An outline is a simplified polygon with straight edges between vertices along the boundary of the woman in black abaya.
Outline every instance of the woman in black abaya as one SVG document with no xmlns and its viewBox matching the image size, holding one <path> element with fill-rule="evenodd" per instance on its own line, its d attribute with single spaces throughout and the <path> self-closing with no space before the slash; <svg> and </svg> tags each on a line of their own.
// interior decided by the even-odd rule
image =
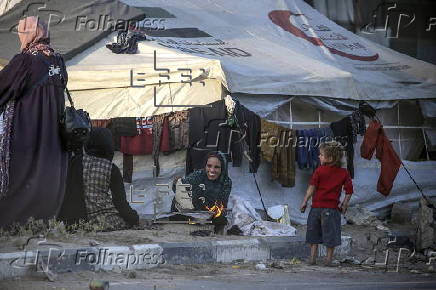
<svg viewBox="0 0 436 290">
<path fill-rule="evenodd" d="M 19 21 L 18 34 L 21 44 L 21 53 L 16 55 L 0 73 L 0 213 L 0 228 L 6 228 L 14 223 L 24 224 L 30 217 L 47 220 L 56 216 L 62 203 L 64 193 L 67 167 L 67 152 L 62 148 L 59 132 L 59 120 L 64 110 L 64 85 L 67 79 L 66 69 L 62 58 L 50 48 L 47 26 L 35 17 L 28 17 Z"/>
</svg>

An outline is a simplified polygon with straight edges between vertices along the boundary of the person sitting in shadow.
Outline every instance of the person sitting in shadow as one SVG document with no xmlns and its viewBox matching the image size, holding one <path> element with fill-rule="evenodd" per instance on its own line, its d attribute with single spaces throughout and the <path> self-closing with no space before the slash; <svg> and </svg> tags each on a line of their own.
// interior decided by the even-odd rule
<svg viewBox="0 0 436 290">
<path fill-rule="evenodd" d="M 68 170 L 66 191 L 64 199 L 58 219 L 62 221 L 68 226 L 80 223 L 81 220 L 90 223 L 95 224 L 100 231 L 107 231 L 127 229 L 131 227 L 139 224 L 139 217 L 136 211 L 132 209 L 126 199 L 126 194 L 121 174 L 119 169 L 112 161 L 114 154 L 114 146 L 111 131 L 106 128 L 92 128 L 89 139 L 85 145 L 85 153 L 80 155 L 76 155 L 71 159 Z"/>
</svg>

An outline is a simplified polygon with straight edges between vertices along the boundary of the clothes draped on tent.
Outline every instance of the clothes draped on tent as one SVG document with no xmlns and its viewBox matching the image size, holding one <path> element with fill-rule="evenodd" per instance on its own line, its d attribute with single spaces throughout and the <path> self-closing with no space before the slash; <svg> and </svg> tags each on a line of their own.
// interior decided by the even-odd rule
<svg viewBox="0 0 436 290">
<path fill-rule="evenodd" d="M 133 156 L 153 154 L 156 177 L 160 172 L 159 159 L 159 152 L 166 154 L 178 150 L 186 149 L 188 146 L 189 122 L 189 111 L 181 111 L 166 113 L 149 117 L 123 117 L 113 118 L 109 120 L 92 120 L 93 127 L 107 128 L 111 130 L 116 150 L 123 152 L 123 180 L 128 183 L 132 183 L 133 165 Z"/>
<path fill-rule="evenodd" d="M 203 168 L 205 156 L 211 151 L 222 151 L 233 166 L 240 166 L 244 155 L 249 159 L 250 172 L 255 173 L 260 163 L 261 158 L 272 163 L 271 176 L 284 187 L 293 187 L 295 183 L 295 166 L 298 165 L 300 169 L 315 169 L 320 165 L 319 156 L 319 144 L 333 140 L 343 143 L 346 160 L 346 166 L 351 177 L 354 178 L 353 155 L 357 135 L 364 135 L 364 141 L 361 148 L 362 157 L 370 159 L 374 150 L 378 150 L 376 156 L 382 163 L 382 171 L 377 187 L 378 191 L 385 195 L 389 194 L 401 161 L 396 154 L 384 133 L 380 124 L 373 121 L 367 131 L 364 116 L 374 118 L 375 110 L 365 102 L 361 102 L 358 109 L 340 120 L 332 123 L 328 127 L 299 130 L 293 130 L 262 119 L 256 114 L 240 104 L 228 94 L 224 100 L 217 101 L 205 107 L 195 107 L 188 110 L 161 114 L 146 118 L 114 118 L 110 120 L 93 120 L 95 126 L 110 128 L 114 136 L 114 141 L 120 143 L 120 149 L 123 154 L 123 177 L 126 182 L 132 183 L 133 155 L 153 154 L 156 177 L 159 175 L 159 151 L 168 154 L 177 150 L 187 149 L 186 162 L 186 174 Z"/>
<path fill-rule="evenodd" d="M 186 109 L 186 111 L 180 111 L 174 112 L 169 115 L 169 133 L 170 151 L 173 151 L 187 149 L 189 145 L 189 113 Z"/>
<path fill-rule="evenodd" d="M 126 154 L 135 155 L 144 155 L 151 154 L 153 150 L 153 121 L 152 117 L 146 117 L 144 118 L 140 117 L 135 120 L 137 132 L 136 136 L 121 136 L 120 147 L 120 151 Z"/>
<path fill-rule="evenodd" d="M 108 125 L 110 120 L 104 119 L 93 119 L 95 120 L 91 120 L 92 127 L 105 128 L 107 128 Z"/>
<path fill-rule="evenodd" d="M 136 118 L 134 117 L 117 117 L 119 118 L 114 118 L 110 119 L 108 125 L 107 123 L 107 128 L 110 129 L 112 134 L 115 148 L 115 150 L 120 150 L 121 142 L 121 137 L 124 136 L 128 136 L 132 137 L 137 135 L 138 131 L 137 130 Z"/>
<path fill-rule="evenodd" d="M 331 141 L 333 135 L 332 131 L 329 126 L 324 128 L 316 128 L 301 130 L 297 130 L 296 134 L 297 138 L 296 148 L 296 158 L 299 168 L 302 169 L 309 168 L 314 170 L 318 167 L 320 163 L 319 156 L 319 146 L 322 142 Z"/>
<path fill-rule="evenodd" d="M 133 54 L 137 53 L 138 47 L 138 41 L 142 41 L 146 40 L 146 36 L 144 34 L 135 32 L 134 27 L 129 27 L 127 31 L 123 30 L 119 31 L 117 37 L 117 42 L 105 45 L 106 47 L 116 54 Z"/>
<path fill-rule="evenodd" d="M 354 178 L 354 145 L 357 140 L 357 134 L 364 136 L 366 128 L 364 114 L 369 112 L 364 107 L 360 106 L 360 109 L 355 110 L 352 114 L 336 122 L 332 122 L 330 126 L 334 136 L 336 140 L 340 142 L 344 147 L 345 151 L 347 155 L 347 168 L 350 174 L 351 178 Z"/>
<path fill-rule="evenodd" d="M 226 156 L 227 161 L 232 161 L 233 166 L 239 166 L 242 158 L 242 143 L 240 139 L 240 133 L 235 126 L 231 126 L 227 124 L 227 110 L 224 100 L 219 100 L 205 107 L 196 107 L 189 110 L 189 147 L 187 151 L 186 166 L 186 174 L 190 173 L 194 170 L 203 168 L 205 156 L 211 151 L 222 151 Z"/>
<path fill-rule="evenodd" d="M 242 145 L 244 144 L 248 147 L 248 151 L 243 147 L 237 148 L 242 151 L 244 155 L 248 157 L 249 161 L 249 173 L 256 173 L 260 164 L 261 160 L 261 151 L 260 147 L 261 133 L 261 118 L 255 113 L 251 111 L 241 104 L 236 100 L 236 103 L 234 112 L 234 116 L 236 119 L 237 127 L 240 135 L 235 134 L 241 139 L 245 141 Z M 242 162 L 242 155 L 240 155 L 240 159 Z"/>
<path fill-rule="evenodd" d="M 376 152 L 376 157 L 381 161 L 381 170 L 379 179 L 377 185 L 377 191 L 386 196 L 389 195 L 398 172 L 401 165 L 401 161 L 392 146 L 384 131 L 382 124 L 378 121 L 373 120 L 370 123 L 368 128 L 365 133 L 363 142 L 361 146 L 361 157 L 370 160 L 372 157 L 375 150 Z"/>
<path fill-rule="evenodd" d="M 295 140 L 295 131 L 267 121 L 265 119 L 261 119 L 261 151 L 263 160 L 265 160 L 272 163 L 272 167 L 271 171 L 273 179 L 277 180 L 283 187 L 293 187 L 295 184 L 295 148 L 294 144 Z"/>
<path fill-rule="evenodd" d="M 154 163 L 155 171 L 155 176 L 159 176 L 160 171 L 159 158 L 159 152 L 163 152 L 166 153 L 170 152 L 170 138 L 169 127 L 168 114 L 162 114 L 160 115 L 155 115 L 152 120 L 153 126 L 153 145 L 152 152 Z"/>
</svg>

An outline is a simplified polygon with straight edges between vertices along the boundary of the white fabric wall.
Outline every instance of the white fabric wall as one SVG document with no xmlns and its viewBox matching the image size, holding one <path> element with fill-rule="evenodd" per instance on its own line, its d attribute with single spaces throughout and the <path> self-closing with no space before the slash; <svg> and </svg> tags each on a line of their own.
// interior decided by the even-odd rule
<svg viewBox="0 0 436 290">
<path fill-rule="evenodd" d="M 402 167 L 394 183 L 393 190 L 389 196 L 385 197 L 376 191 L 376 186 L 380 170 L 380 164 L 378 160 L 367 161 L 359 157 L 360 151 L 356 149 L 355 162 L 354 194 L 351 200 L 350 205 L 359 204 L 373 211 L 381 216 L 388 214 L 392 203 L 400 201 L 408 202 L 412 207 L 416 207 L 420 194 Z M 185 150 L 168 156 L 161 156 L 160 160 L 161 168 L 161 176 L 157 179 L 153 178 L 152 160 L 151 156 L 135 157 L 133 184 L 136 191 L 133 196 L 131 204 L 141 215 L 153 214 L 155 202 L 157 212 L 169 212 L 173 194 L 158 193 L 158 187 L 154 184 L 167 184 L 172 182 L 174 176 L 180 176 L 184 174 Z M 291 188 L 285 188 L 276 182 L 271 180 L 270 165 L 267 161 L 262 163 L 256 176 L 266 206 L 269 207 L 280 204 L 288 204 L 291 222 L 299 224 L 305 224 L 308 211 L 304 214 L 299 213 L 299 206 L 304 196 L 312 171 L 296 169 L 296 186 Z M 232 195 L 240 196 L 250 201 L 255 208 L 262 209 L 262 205 L 252 175 L 248 171 L 247 161 L 245 159 L 241 168 L 230 167 L 229 174 L 233 181 Z M 436 197 L 436 185 L 434 178 L 436 171 L 436 161 L 416 162 L 403 161 L 405 164 L 426 195 Z M 117 155 L 115 161 L 122 169 L 121 155 Z M 360 147 L 361 138 L 356 147 Z M 125 184 L 127 190 L 130 184 Z M 145 197 L 139 196 L 145 193 Z"/>
</svg>

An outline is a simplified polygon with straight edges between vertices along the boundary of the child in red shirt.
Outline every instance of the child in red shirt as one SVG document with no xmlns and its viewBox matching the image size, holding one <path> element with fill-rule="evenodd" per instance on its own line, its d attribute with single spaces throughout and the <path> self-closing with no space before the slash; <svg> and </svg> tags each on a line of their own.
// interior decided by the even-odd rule
<svg viewBox="0 0 436 290">
<path fill-rule="evenodd" d="M 308 218 L 307 223 L 306 242 L 310 244 L 311 248 L 310 264 L 316 264 L 316 260 L 318 249 L 318 244 L 322 243 L 327 249 L 326 265 L 331 265 L 333 254 L 335 247 L 341 244 L 341 219 L 340 212 L 345 213 L 348 207 L 349 201 L 353 192 L 353 187 L 350 175 L 347 170 L 341 167 L 342 150 L 339 143 L 334 142 L 320 144 L 320 152 L 319 156 L 321 165 L 316 169 L 311 178 L 309 186 L 300 208 L 303 213 L 306 209 L 308 200 L 313 196 L 312 205 Z M 342 187 L 346 194 L 342 203 L 340 203 L 340 199 Z"/>
</svg>

